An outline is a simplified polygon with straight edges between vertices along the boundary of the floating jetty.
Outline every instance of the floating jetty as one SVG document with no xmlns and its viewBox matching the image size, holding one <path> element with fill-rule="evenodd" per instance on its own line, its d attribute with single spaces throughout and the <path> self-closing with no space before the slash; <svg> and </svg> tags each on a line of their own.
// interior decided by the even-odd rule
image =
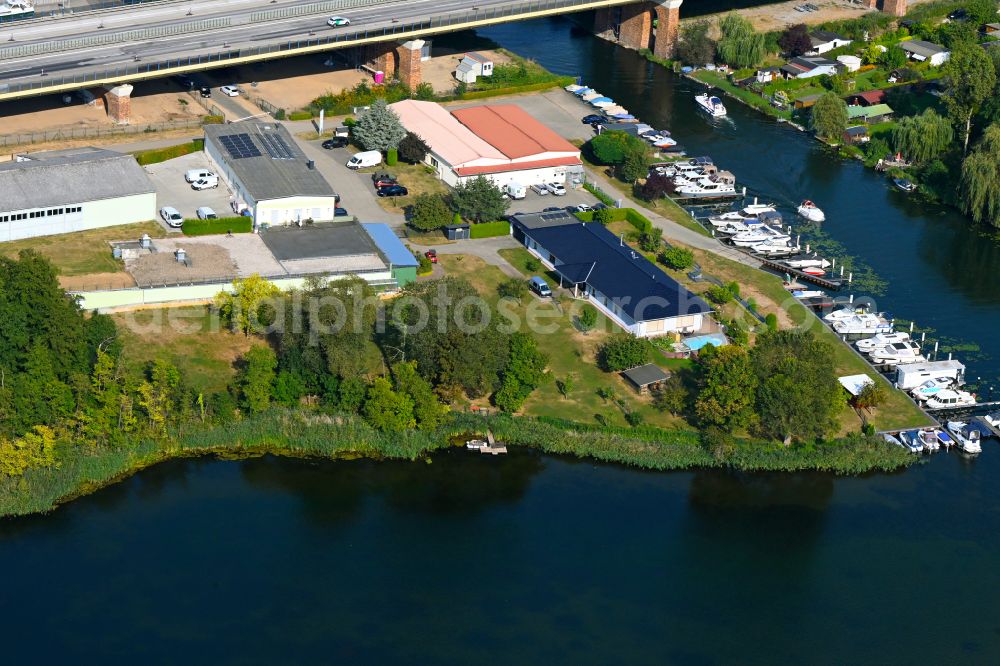
<svg viewBox="0 0 1000 666">
<path fill-rule="evenodd" d="M 473 450 L 477 450 L 483 454 L 498 455 L 507 453 L 507 448 L 505 444 L 496 440 L 491 431 L 487 431 L 487 440 L 477 439 L 471 439 L 466 442 L 466 448 Z"/>
<path fill-rule="evenodd" d="M 839 277 L 816 276 L 788 266 L 781 262 L 757 257 L 763 267 L 767 268 L 780 274 L 786 274 L 798 280 L 817 285 L 826 289 L 837 291 L 850 282 Z"/>
</svg>

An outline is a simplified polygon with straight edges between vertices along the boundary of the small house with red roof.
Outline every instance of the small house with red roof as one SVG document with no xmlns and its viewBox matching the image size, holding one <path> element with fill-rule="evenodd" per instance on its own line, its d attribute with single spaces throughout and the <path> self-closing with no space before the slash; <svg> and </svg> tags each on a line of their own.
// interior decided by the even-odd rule
<svg viewBox="0 0 1000 666">
<path fill-rule="evenodd" d="M 872 106 L 886 102 L 886 95 L 884 90 L 874 90 L 851 94 L 847 99 L 848 105 L 863 106 Z"/>
</svg>

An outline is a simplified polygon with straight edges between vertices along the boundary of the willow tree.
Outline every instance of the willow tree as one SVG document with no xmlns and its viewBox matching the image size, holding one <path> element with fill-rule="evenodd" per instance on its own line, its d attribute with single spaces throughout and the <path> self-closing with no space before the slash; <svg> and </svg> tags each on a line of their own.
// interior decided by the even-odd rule
<svg viewBox="0 0 1000 666">
<path fill-rule="evenodd" d="M 833 92 L 828 92 L 818 99 L 811 111 L 811 126 L 818 136 L 828 139 L 838 139 L 843 133 L 847 126 L 848 120 L 847 106 L 843 99 Z"/>
<path fill-rule="evenodd" d="M 987 128 L 982 139 L 971 154 L 963 160 L 961 178 L 961 197 L 963 209 L 977 222 L 984 223 L 1000 228 L 1000 124 L 994 124 Z"/>
<path fill-rule="evenodd" d="M 920 115 L 901 118 L 893 128 L 891 137 L 894 150 L 919 163 L 930 161 L 938 157 L 950 148 L 954 137 L 953 127 L 948 119 L 941 116 L 932 109 L 927 109 Z"/>
<path fill-rule="evenodd" d="M 997 76 L 997 72 L 991 59 L 982 48 L 974 44 L 961 44 L 954 48 L 949 59 L 942 67 L 942 73 L 948 84 L 948 89 L 943 98 L 949 113 L 956 125 L 962 127 L 963 143 L 963 155 L 968 154 L 968 146 L 971 130 L 972 119 L 993 91 Z"/>
<path fill-rule="evenodd" d="M 729 13 L 720 20 L 719 26 L 722 37 L 718 43 L 717 52 L 722 61 L 736 68 L 748 68 L 757 65 L 763 58 L 765 54 L 765 38 L 763 34 L 756 31 L 750 21 L 735 13 Z"/>
</svg>

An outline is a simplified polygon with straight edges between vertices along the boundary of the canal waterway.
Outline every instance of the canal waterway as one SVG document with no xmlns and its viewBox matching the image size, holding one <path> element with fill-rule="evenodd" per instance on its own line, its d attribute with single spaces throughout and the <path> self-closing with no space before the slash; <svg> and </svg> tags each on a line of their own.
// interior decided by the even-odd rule
<svg viewBox="0 0 1000 666">
<path fill-rule="evenodd" d="M 877 306 L 900 320 L 914 321 L 930 340 L 940 341 L 939 358 L 951 351 L 966 364 L 969 382 L 977 383 L 981 399 L 1000 399 L 997 388 L 1000 372 L 1000 241 L 979 229 L 955 209 L 930 204 L 890 188 L 887 179 L 853 160 L 841 159 L 809 135 L 763 115 L 733 100 L 727 100 L 728 118 L 713 121 L 697 111 L 692 97 L 703 87 L 648 61 L 637 54 L 596 38 L 566 18 L 496 26 L 479 32 L 513 51 L 533 59 L 556 73 L 581 76 L 583 82 L 611 97 L 648 124 L 669 130 L 691 155 L 710 155 L 720 167 L 732 171 L 741 185 L 777 204 L 793 227 L 826 256 L 848 261 L 858 279 L 854 288 L 841 293 L 873 298 Z M 805 225 L 793 212 L 800 202 L 808 197 L 825 210 L 828 220 L 818 228 Z"/>
</svg>

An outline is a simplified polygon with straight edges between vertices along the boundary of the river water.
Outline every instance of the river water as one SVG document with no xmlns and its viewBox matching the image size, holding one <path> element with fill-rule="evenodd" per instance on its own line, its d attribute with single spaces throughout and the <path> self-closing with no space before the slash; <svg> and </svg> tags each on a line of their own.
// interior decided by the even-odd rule
<svg viewBox="0 0 1000 666">
<path fill-rule="evenodd" d="M 435 663 L 657 663 L 997 663 L 1000 658 L 1000 513 L 995 480 L 1000 474 L 1000 447 L 991 440 L 976 461 L 945 453 L 900 474 L 840 479 L 821 474 L 740 475 L 717 472 L 650 473 L 517 451 L 489 460 L 461 450 L 435 455 L 432 463 L 316 462 L 265 458 L 241 461 L 188 460 L 163 464 L 44 516 L 0 521 L 1 613 L 6 663 L 44 662 Z M 694 152 L 710 154 L 750 185 L 788 206 L 808 195 L 828 210 L 827 233 L 889 283 L 879 303 L 938 331 L 936 335 L 979 344 L 981 352 L 961 354 L 975 373 L 996 377 L 1000 290 L 991 270 L 1000 259 L 995 241 L 975 234 L 961 216 L 904 198 L 857 164 L 833 159 L 806 136 L 731 104 L 731 124 L 714 127 L 694 112 L 691 86 L 630 54 L 571 30 L 565 21 L 545 21 L 491 30 L 489 36 L 557 71 L 578 74 L 656 125 L 668 126 Z"/>
</svg>

